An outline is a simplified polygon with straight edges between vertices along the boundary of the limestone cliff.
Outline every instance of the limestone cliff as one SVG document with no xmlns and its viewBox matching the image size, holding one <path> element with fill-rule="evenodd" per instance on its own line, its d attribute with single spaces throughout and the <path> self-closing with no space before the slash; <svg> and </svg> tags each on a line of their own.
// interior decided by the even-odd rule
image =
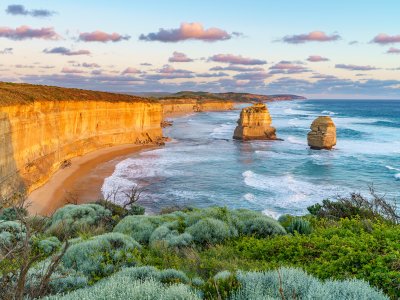
<svg viewBox="0 0 400 300">
<path fill-rule="evenodd" d="M 159 100 L 163 108 L 163 113 L 165 117 L 176 116 L 193 112 L 210 111 L 230 110 L 234 108 L 233 102 L 224 100 L 215 100 L 211 99 L 207 100 L 202 100 L 187 98 L 182 99 L 176 98 L 177 99 L 171 98 L 172 99 Z"/>
<path fill-rule="evenodd" d="M 177 114 L 200 111 L 233 109 L 233 104 L 225 100 L 172 99 L 164 101 L 158 100 L 152 100 L 135 96 L 83 90 L 25 84 L 0 83 L 0 198 L 8 196 L 18 188 L 24 188 L 29 192 L 44 184 L 57 170 L 68 165 L 70 159 L 102 148 L 125 144 L 140 144 L 157 143 L 162 137 L 162 130 L 161 125 L 164 115 Z"/>
<path fill-rule="evenodd" d="M 162 130 L 160 124 L 162 120 L 162 108 L 160 104 L 143 101 L 119 101 L 115 102 L 96 100 L 68 101 L 34 100 L 29 103 L 0 105 L 0 196 L 7 196 L 20 186 L 26 188 L 28 192 L 38 187 L 47 181 L 49 177 L 70 159 L 101 148 L 124 144 L 139 144 L 155 142 L 162 138 Z"/>
<path fill-rule="evenodd" d="M 242 109 L 238 123 L 237 127 L 235 129 L 233 137 L 234 139 L 247 140 L 259 139 L 262 140 L 276 140 L 276 129 L 270 125 L 272 121 L 267 107 L 265 104 L 259 103 L 246 108 Z"/>
<path fill-rule="evenodd" d="M 313 149 L 318 149 L 316 150 L 325 149 L 332 149 L 336 144 L 336 127 L 333 121 L 330 117 L 326 116 L 320 116 L 312 122 L 311 129 L 307 136 L 308 141 L 308 145 Z"/>
</svg>

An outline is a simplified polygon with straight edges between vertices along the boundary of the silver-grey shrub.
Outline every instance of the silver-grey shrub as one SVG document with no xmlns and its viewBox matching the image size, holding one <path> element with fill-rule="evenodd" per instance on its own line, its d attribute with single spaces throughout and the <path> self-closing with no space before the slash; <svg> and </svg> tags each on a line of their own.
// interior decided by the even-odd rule
<svg viewBox="0 0 400 300">
<path fill-rule="evenodd" d="M 6 221 L 0 220 L 0 253 L 2 249 L 7 249 L 7 248 L 12 246 L 19 242 L 24 238 L 26 233 L 26 229 L 24 225 L 23 226 L 20 222 L 14 221 Z"/>
<path fill-rule="evenodd" d="M 231 237 L 229 227 L 225 222 L 212 218 L 206 218 L 198 221 L 198 222 L 186 229 L 186 232 L 192 235 L 195 242 L 205 245 L 208 244 L 215 244 L 220 243 L 227 239 Z"/>
<path fill-rule="evenodd" d="M 53 215 L 49 222 L 49 228 L 46 230 L 50 233 L 59 229 L 68 230 L 70 234 L 83 227 L 91 226 L 96 225 L 101 222 L 111 217 L 111 212 L 107 209 L 100 205 L 96 204 L 86 204 L 76 205 L 70 204 L 64 206 L 56 211 Z"/>
<path fill-rule="evenodd" d="M 371 287 L 365 282 L 360 280 L 334 281 L 329 281 L 323 282 L 317 279 L 300 269 L 292 268 L 279 268 L 281 269 L 263 272 L 237 272 L 237 278 L 242 287 L 231 296 L 231 300 L 241 300 L 250 299 L 254 300 L 269 299 L 304 299 L 327 300 L 354 300 L 359 299 L 374 300 L 388 300 L 389 298 L 379 291 Z"/>
<path fill-rule="evenodd" d="M 186 247 L 192 244 L 194 238 L 188 233 L 184 233 L 180 234 L 177 230 L 173 230 L 169 229 L 166 225 L 162 225 L 155 229 L 151 235 L 149 241 L 152 247 L 162 244 L 164 246 L 173 248 L 176 247 L 180 248 L 181 247 Z"/>
<path fill-rule="evenodd" d="M 199 300 L 201 299 L 197 292 L 187 285 L 183 284 L 163 284 L 158 278 L 146 277 L 143 279 L 136 279 L 134 278 L 140 274 L 159 273 L 152 268 L 144 267 L 146 268 L 131 268 L 125 269 L 109 277 L 104 279 L 92 286 L 88 288 L 78 290 L 65 295 L 57 295 L 46 298 L 49 300 L 88 300 L 94 299 L 115 300 L 119 299 L 136 300 L 142 299 L 151 300 Z"/>
<path fill-rule="evenodd" d="M 133 253 L 134 249 L 139 249 L 142 247 L 132 238 L 124 234 L 112 232 L 114 233 L 108 233 L 94 237 L 79 243 L 73 244 L 66 252 L 62 259 L 63 266 L 77 271 L 82 273 L 89 278 L 96 278 L 108 275 L 114 272 L 123 266 L 131 266 L 135 265 L 135 259 Z"/>
<path fill-rule="evenodd" d="M 274 235 L 282 235 L 286 234 L 285 229 L 275 220 L 269 217 L 265 216 L 260 216 L 255 218 L 247 220 L 243 222 L 243 234 L 248 235 L 253 235 L 260 238 L 266 237 Z"/>
<path fill-rule="evenodd" d="M 146 215 L 140 216 L 135 215 L 133 216 L 128 216 L 121 220 L 114 228 L 114 232 L 118 232 L 123 233 L 130 236 L 140 243 L 148 243 L 151 235 L 156 228 L 162 223 L 161 219 L 159 217 L 151 216 L 144 216 Z"/>
</svg>

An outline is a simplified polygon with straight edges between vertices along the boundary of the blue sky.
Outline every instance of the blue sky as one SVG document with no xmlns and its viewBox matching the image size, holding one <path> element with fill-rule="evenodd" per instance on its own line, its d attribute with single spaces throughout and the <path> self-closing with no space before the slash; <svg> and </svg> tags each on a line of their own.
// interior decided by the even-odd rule
<svg viewBox="0 0 400 300">
<path fill-rule="evenodd" d="M 25 82 L 121 92 L 152 92 L 188 90 L 253 92 L 262 94 L 285 93 L 301 94 L 313 98 L 400 98 L 400 5 L 399 1 L 310 1 L 153 1 L 22 1 L 16 2 L 0 1 L 0 81 Z"/>
</svg>

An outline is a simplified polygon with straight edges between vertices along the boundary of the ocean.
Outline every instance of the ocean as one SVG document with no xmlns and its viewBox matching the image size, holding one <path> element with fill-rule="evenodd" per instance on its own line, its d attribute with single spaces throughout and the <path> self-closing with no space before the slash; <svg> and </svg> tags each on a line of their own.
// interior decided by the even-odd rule
<svg viewBox="0 0 400 300">
<path fill-rule="evenodd" d="M 140 153 L 120 162 L 116 167 L 113 175 L 105 179 L 102 191 L 105 196 L 117 188 L 128 189 L 137 183 L 143 190 L 140 202 L 145 206 L 148 212 L 156 212 L 165 207 L 178 206 L 204 207 L 217 205 L 233 208 L 247 208 L 261 211 L 275 218 L 287 213 L 298 215 L 306 213 L 308 206 L 328 198 L 333 199 L 338 195 L 345 196 L 352 192 L 359 192 L 368 196 L 368 188 L 371 184 L 379 194 L 385 194 L 388 199 L 394 199 L 399 203 L 400 197 L 400 101 L 384 100 L 377 101 L 367 100 L 298 100 L 267 103 L 277 134 L 284 141 L 254 141 L 244 142 L 232 140 L 232 135 L 241 110 L 218 112 L 204 112 L 174 119 L 174 126 L 165 129 L 164 135 L 173 138 L 165 147 Z M 307 133 L 313 120 L 320 115 L 330 115 L 337 126 L 337 145 L 334 150 L 311 150 L 307 145 Z"/>
</svg>

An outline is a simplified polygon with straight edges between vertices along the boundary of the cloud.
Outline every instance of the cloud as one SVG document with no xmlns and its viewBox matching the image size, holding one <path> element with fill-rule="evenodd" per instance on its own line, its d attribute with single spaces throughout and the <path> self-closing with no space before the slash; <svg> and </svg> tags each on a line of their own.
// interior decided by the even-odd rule
<svg viewBox="0 0 400 300">
<path fill-rule="evenodd" d="M 265 72 L 248 72 L 246 73 L 241 73 L 234 76 L 232 76 L 236 79 L 241 80 L 251 80 L 256 81 L 260 80 L 260 81 L 264 80 L 269 77 L 271 77 L 271 75 Z"/>
<path fill-rule="evenodd" d="M 299 44 L 309 42 L 329 42 L 338 40 L 341 38 L 340 35 L 336 34 L 327 35 L 327 34 L 321 31 L 314 31 L 307 34 L 303 34 L 287 36 L 283 37 L 282 41 L 288 43 L 295 44 Z"/>
<path fill-rule="evenodd" d="M 194 60 L 190 58 L 185 54 L 180 52 L 174 51 L 172 57 L 169 58 L 169 62 L 191 62 Z"/>
<path fill-rule="evenodd" d="M 76 69 L 65 67 L 61 70 L 61 73 L 72 74 L 77 74 L 86 73 L 82 70 Z"/>
<path fill-rule="evenodd" d="M 68 56 L 85 55 L 89 55 L 92 53 L 88 50 L 73 50 L 63 47 L 54 47 L 56 48 L 48 49 L 44 49 L 43 52 L 49 54 L 59 54 Z"/>
<path fill-rule="evenodd" d="M 359 42 L 355 40 L 351 41 L 347 44 L 351 45 L 355 45 L 360 43 Z"/>
<path fill-rule="evenodd" d="M 123 74 L 138 74 L 142 73 L 141 71 L 135 68 L 130 67 L 126 68 L 123 72 L 120 73 Z"/>
<path fill-rule="evenodd" d="M 62 68 L 61 73 L 72 74 L 79 74 L 86 73 L 82 70 L 66 67 L 63 67 L 63 70 Z"/>
<path fill-rule="evenodd" d="M 187 78 L 193 78 L 195 77 L 193 72 L 188 70 L 180 69 L 176 69 L 173 67 L 169 65 L 164 65 L 163 68 L 157 70 L 157 74 L 150 74 L 142 75 L 141 77 L 145 79 L 152 80 L 172 79 Z"/>
<path fill-rule="evenodd" d="M 388 49 L 386 53 L 389 54 L 400 54 L 400 49 L 392 47 L 389 49 Z"/>
<path fill-rule="evenodd" d="M 8 14 L 15 15 L 28 15 L 34 17 L 50 17 L 54 15 L 55 13 L 56 12 L 45 9 L 38 9 L 28 10 L 22 5 L 9 5 L 6 10 L 7 15 Z"/>
<path fill-rule="evenodd" d="M 365 66 L 364 66 L 349 64 L 336 64 L 335 67 L 336 68 L 349 70 L 354 71 L 364 71 L 377 70 L 378 68 L 369 65 Z"/>
<path fill-rule="evenodd" d="M 328 58 L 317 55 L 312 55 L 308 57 L 307 60 L 307 61 L 312 62 L 320 62 L 329 61 L 329 59 Z"/>
<path fill-rule="evenodd" d="M 2 50 L 0 50 L 0 54 L 13 54 L 13 48 L 5 48 Z"/>
<path fill-rule="evenodd" d="M 124 40 L 128 40 L 130 39 L 130 35 L 123 35 L 116 33 L 115 32 L 110 34 L 100 31 L 93 31 L 95 32 L 91 32 L 81 33 L 79 36 L 79 40 L 86 42 L 104 42 L 102 43 L 111 42 L 119 42 Z"/>
<path fill-rule="evenodd" d="M 251 72 L 264 71 L 264 68 L 258 67 L 246 67 L 234 65 L 230 65 L 225 67 L 219 66 L 213 67 L 208 70 L 213 71 L 227 71 L 244 72 Z"/>
<path fill-rule="evenodd" d="M 37 29 L 30 28 L 29 26 L 21 26 L 15 29 L 7 27 L 0 27 L 0 37 L 2 37 L 14 40 L 19 40 L 32 39 L 36 38 L 38 39 L 53 40 L 57 40 L 61 37 L 56 33 L 52 27 Z"/>
<path fill-rule="evenodd" d="M 296 74 L 303 73 L 311 71 L 305 67 L 301 62 L 281 61 L 280 62 L 274 65 L 269 68 L 270 70 L 269 74 Z"/>
<path fill-rule="evenodd" d="M 267 61 L 258 59 L 246 58 L 240 55 L 226 54 L 218 54 L 209 58 L 209 61 L 211 61 L 223 63 L 237 64 L 244 65 L 262 65 L 267 63 Z"/>
<path fill-rule="evenodd" d="M 395 35 L 391 36 L 384 33 L 381 33 L 374 37 L 374 39 L 370 42 L 383 45 L 387 44 L 400 43 L 400 35 Z"/>
<path fill-rule="evenodd" d="M 26 65 L 18 64 L 14 66 L 16 67 L 15 68 L 21 69 L 22 68 L 27 68 L 32 69 L 36 67 L 32 65 Z"/>
<path fill-rule="evenodd" d="M 222 77 L 229 76 L 229 74 L 222 72 L 219 72 L 215 73 L 202 73 L 196 74 L 196 77 L 209 78 L 218 77 Z"/>
<path fill-rule="evenodd" d="M 77 65 L 85 68 L 101 68 L 99 67 L 101 66 L 96 63 L 84 63 L 86 62 L 82 63 L 81 65 Z"/>
<path fill-rule="evenodd" d="M 222 29 L 211 27 L 213 28 L 205 29 L 201 23 L 196 22 L 190 23 L 182 22 L 179 28 L 173 29 L 168 29 L 160 28 L 158 32 L 149 33 L 148 35 L 142 34 L 140 35 L 139 40 L 148 41 L 172 42 L 176 42 L 188 40 L 200 40 L 208 42 L 212 42 L 225 40 L 229 40 L 234 36 L 238 36 L 238 33 L 234 33 L 230 34 Z"/>
<path fill-rule="evenodd" d="M 144 62 L 146 63 L 142 63 L 139 65 L 144 66 L 152 66 L 152 64 L 150 63 L 148 63 Z"/>
</svg>

